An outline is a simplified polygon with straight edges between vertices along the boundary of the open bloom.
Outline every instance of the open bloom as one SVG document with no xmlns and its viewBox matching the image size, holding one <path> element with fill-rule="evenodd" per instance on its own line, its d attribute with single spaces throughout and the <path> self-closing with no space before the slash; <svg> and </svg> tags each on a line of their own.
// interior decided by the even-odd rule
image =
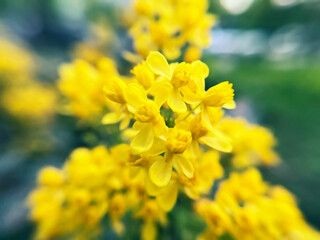
<svg viewBox="0 0 320 240">
<path fill-rule="evenodd" d="M 191 80 L 192 75 L 191 68 L 191 64 L 183 62 L 179 64 L 174 64 L 169 66 L 168 62 L 163 55 L 158 52 L 151 52 L 147 58 L 146 62 L 153 73 L 161 77 L 152 87 L 149 92 L 155 97 L 155 101 L 160 105 L 161 105 L 167 102 L 170 108 L 175 112 L 187 112 L 187 107 L 183 99 L 181 92 L 181 88 L 187 85 Z"/>
<path fill-rule="evenodd" d="M 193 164 L 191 158 L 186 151 L 189 147 L 192 139 L 190 132 L 182 129 L 174 128 L 169 130 L 168 135 L 164 137 L 164 141 L 160 141 L 150 150 L 151 154 L 156 151 L 157 155 L 152 159 L 153 163 L 151 165 L 149 169 L 149 176 L 152 182 L 157 186 L 162 187 L 168 185 L 172 175 L 172 168 L 175 168 L 179 174 L 182 174 L 189 178 L 193 176 L 194 169 Z M 158 154 L 164 153 L 164 156 L 158 155 Z"/>
<path fill-rule="evenodd" d="M 231 109 L 235 108 L 235 103 L 233 99 L 234 95 L 234 91 L 232 88 L 232 84 L 226 81 L 209 88 L 206 92 L 205 87 L 205 78 L 209 75 L 209 70 L 206 64 L 205 64 L 200 61 L 196 61 L 191 64 L 192 67 L 193 81 L 190 85 L 185 87 L 182 91 L 184 96 L 184 100 L 188 103 L 197 106 L 194 108 L 200 107 L 202 124 L 207 128 L 212 130 L 212 125 L 210 121 L 210 113 L 209 115 L 210 108 L 224 108 Z"/>
<path fill-rule="evenodd" d="M 131 142 L 130 146 L 133 154 L 138 154 L 146 151 L 150 149 L 154 142 L 154 138 L 161 136 L 165 133 L 166 129 L 165 123 L 163 118 L 160 114 L 160 107 L 153 101 L 148 98 L 144 89 L 134 82 L 128 85 L 125 93 L 125 97 L 128 104 L 128 110 L 133 114 L 136 121 L 133 126 L 133 130 L 137 130 L 137 133 Z"/>
<path fill-rule="evenodd" d="M 207 145 L 211 148 L 224 152 L 231 152 L 232 148 L 231 139 L 221 131 L 216 126 L 212 129 L 209 129 L 204 126 L 201 120 L 201 114 L 200 112 L 195 115 L 190 115 L 187 119 L 181 120 L 175 125 L 179 128 L 186 129 L 191 132 L 192 136 L 192 141 L 190 145 L 190 153 L 196 157 L 196 156 L 200 154 L 200 148 L 199 144 Z M 209 110 L 210 118 L 210 122 L 212 125 L 216 125 L 220 120 L 223 114 L 223 112 L 219 109 Z"/>
</svg>

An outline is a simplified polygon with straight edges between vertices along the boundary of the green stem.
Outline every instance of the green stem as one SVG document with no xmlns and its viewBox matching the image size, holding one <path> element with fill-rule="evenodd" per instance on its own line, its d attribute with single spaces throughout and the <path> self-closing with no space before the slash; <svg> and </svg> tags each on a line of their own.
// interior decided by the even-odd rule
<svg viewBox="0 0 320 240">
<path fill-rule="evenodd" d="M 200 102 L 199 104 L 192 109 L 190 111 L 183 119 L 184 120 L 188 118 L 201 104 Z"/>
</svg>

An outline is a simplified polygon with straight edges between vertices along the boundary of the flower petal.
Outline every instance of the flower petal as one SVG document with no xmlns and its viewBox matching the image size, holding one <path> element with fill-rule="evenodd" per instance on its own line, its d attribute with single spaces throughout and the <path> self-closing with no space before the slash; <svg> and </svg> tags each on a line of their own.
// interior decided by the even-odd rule
<svg viewBox="0 0 320 240">
<path fill-rule="evenodd" d="M 178 171 L 182 171 L 185 176 L 189 178 L 192 178 L 194 173 L 194 168 L 192 162 L 187 158 L 181 155 L 175 155 L 173 160 L 175 167 L 177 170 Z"/>
<path fill-rule="evenodd" d="M 125 92 L 125 98 L 128 103 L 128 104 L 137 109 L 140 105 L 146 101 L 147 101 L 147 95 L 145 90 L 139 85 L 135 83 L 129 83 Z M 127 108 L 130 110 L 133 110 L 129 108 Z"/>
<path fill-rule="evenodd" d="M 226 152 L 230 152 L 232 151 L 232 147 L 231 140 L 225 136 L 224 136 L 221 134 L 217 135 L 211 135 L 213 136 L 208 135 L 204 136 L 199 139 L 199 142 L 219 151 Z"/>
<path fill-rule="evenodd" d="M 145 184 L 147 193 L 151 196 L 155 196 L 160 194 L 163 189 L 162 187 L 159 187 L 154 184 L 149 177 L 148 175 L 145 179 Z"/>
<path fill-rule="evenodd" d="M 165 152 L 166 150 L 166 148 L 162 139 L 155 137 L 153 143 L 152 147 L 146 152 L 143 154 L 146 156 L 156 156 L 160 154 Z"/>
<path fill-rule="evenodd" d="M 175 181 L 170 183 L 169 184 L 165 189 L 164 189 L 162 193 L 157 196 L 156 199 L 159 205 L 163 210 L 168 212 L 169 211 L 173 208 L 176 202 L 178 194 L 179 186 L 179 184 Z"/>
<path fill-rule="evenodd" d="M 175 112 L 182 113 L 186 112 L 187 110 L 186 104 L 185 104 L 179 91 L 180 90 L 174 89 L 171 93 L 168 99 L 168 104 L 171 109 Z"/>
<path fill-rule="evenodd" d="M 154 222 L 149 220 L 144 223 L 142 227 L 142 232 L 141 236 L 142 240 L 156 240 L 157 236 L 157 228 Z"/>
<path fill-rule="evenodd" d="M 160 82 L 155 82 L 149 90 L 150 93 L 153 97 L 154 95 L 154 100 L 157 105 L 157 106 L 161 107 L 167 100 L 169 96 L 172 91 L 173 87 L 172 86 L 169 82 L 165 81 L 158 81 Z"/>
<path fill-rule="evenodd" d="M 201 122 L 205 128 L 206 128 L 210 131 L 214 130 L 213 129 L 213 127 L 210 120 L 210 117 L 207 107 L 203 106 L 201 106 Z"/>
<path fill-rule="evenodd" d="M 224 108 L 229 109 L 235 109 L 236 108 L 236 104 L 234 100 L 231 101 L 223 105 Z"/>
<path fill-rule="evenodd" d="M 108 113 L 104 115 L 101 121 L 102 124 L 107 124 L 105 125 L 112 124 L 119 122 L 122 118 L 121 114 L 114 112 L 110 112 L 112 113 Z"/>
<path fill-rule="evenodd" d="M 184 101 L 190 104 L 196 104 L 200 102 L 201 100 L 201 99 L 200 95 L 197 94 L 191 91 L 191 89 L 187 86 L 181 88 L 181 93 L 182 91 Z"/>
<path fill-rule="evenodd" d="M 171 74 L 172 74 L 168 63 L 166 59 L 161 53 L 153 51 L 153 52 L 150 53 L 147 58 L 146 61 L 149 67 L 154 73 L 165 77 L 169 79 L 171 78 Z"/>
<path fill-rule="evenodd" d="M 181 54 L 180 47 L 178 47 L 175 45 L 168 45 L 163 47 L 162 51 L 166 57 L 167 59 L 172 60 L 177 59 L 180 55 L 181 57 Z"/>
<path fill-rule="evenodd" d="M 120 126 L 119 125 L 120 130 L 124 130 L 125 129 L 129 126 L 131 119 L 131 118 L 127 116 L 123 116 L 123 120 L 121 121 Z"/>
<path fill-rule="evenodd" d="M 172 172 L 172 162 L 170 161 L 167 162 L 163 157 L 159 159 L 158 159 L 153 163 L 149 169 L 149 176 L 151 180 L 156 186 L 161 187 L 167 186 L 171 178 Z"/>
<path fill-rule="evenodd" d="M 148 151 L 151 147 L 153 143 L 154 139 L 154 135 L 152 130 L 152 126 L 151 125 L 147 125 L 147 126 L 141 129 L 138 133 L 133 139 L 130 145 L 131 146 L 131 150 L 133 154 L 139 154 L 143 152 Z"/>
<path fill-rule="evenodd" d="M 200 155 L 200 150 L 199 145 L 197 140 L 193 140 L 190 145 L 190 153 L 192 157 L 196 157 Z"/>
<path fill-rule="evenodd" d="M 190 65 L 192 66 L 193 78 L 196 84 L 198 92 L 200 93 L 204 93 L 205 89 L 205 78 L 208 77 L 209 73 L 209 69 L 207 65 L 199 60 L 198 60 L 194 62 Z"/>
</svg>

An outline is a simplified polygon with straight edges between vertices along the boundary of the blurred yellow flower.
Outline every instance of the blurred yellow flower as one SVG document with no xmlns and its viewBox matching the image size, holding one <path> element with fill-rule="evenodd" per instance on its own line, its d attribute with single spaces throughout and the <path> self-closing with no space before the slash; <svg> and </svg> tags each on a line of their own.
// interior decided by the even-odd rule
<svg viewBox="0 0 320 240">
<path fill-rule="evenodd" d="M 58 85 L 59 88 L 62 93 L 69 98 L 68 108 L 67 113 L 76 115 L 81 118 L 88 118 L 95 115 L 101 114 L 103 110 L 107 105 L 102 89 L 103 85 L 107 82 L 108 79 L 118 75 L 114 62 L 106 58 L 101 58 L 97 64 L 96 68 L 85 61 L 80 59 L 76 60 L 71 64 L 64 64 L 60 67 L 59 72 L 60 77 Z"/>
<path fill-rule="evenodd" d="M 146 57 L 150 51 L 154 51 L 159 50 L 170 60 L 178 58 L 181 54 L 182 47 L 187 45 L 198 48 L 198 53 L 188 53 L 188 59 L 198 60 L 201 55 L 201 50 L 209 45 L 210 41 L 210 31 L 216 20 L 215 16 L 207 12 L 208 8 L 208 0 L 179 0 L 175 1 L 165 0 L 135 0 L 134 3 L 135 19 L 132 23 L 130 30 L 130 34 L 134 41 L 134 48 L 142 57 Z"/>
<path fill-rule="evenodd" d="M 256 125 L 250 124 L 245 120 L 241 118 L 233 118 L 227 117 L 222 120 L 220 126 L 220 130 L 226 135 L 232 139 L 232 143 L 234 147 L 232 152 L 233 156 L 232 158 L 232 162 L 235 167 L 241 168 L 260 164 L 270 166 L 278 164 L 280 161 L 280 159 L 273 149 L 276 143 L 276 140 L 270 131 L 263 127 Z"/>
<path fill-rule="evenodd" d="M 16 44 L 11 40 L 3 38 L 0 38 L 0 76 L 4 74 L 9 74 L 13 75 L 13 78 L 9 81 L 16 81 L 18 80 L 14 79 L 18 77 L 14 75 L 24 76 L 23 75 L 32 73 L 34 69 L 34 61 L 31 55 L 27 50 L 22 48 L 17 44 Z"/>
<path fill-rule="evenodd" d="M 41 84 L 33 81 L 29 81 L 21 86 L 12 86 L 5 90 L 1 97 L 1 103 L 3 108 L 9 113 L 17 118 L 26 120 L 30 122 L 45 122 L 51 119 L 55 113 L 56 101 L 56 93 L 50 86 Z"/>
<path fill-rule="evenodd" d="M 203 198 L 196 203 L 195 208 L 198 214 L 204 219 L 208 226 L 208 229 L 198 237 L 204 240 L 218 239 L 223 235 L 228 234 L 234 239 L 295 239 L 299 240 L 308 239 L 312 240 L 319 239 L 320 234 L 306 223 L 292 196 L 287 190 L 282 187 L 273 187 L 263 182 L 260 173 L 255 169 L 250 169 L 242 173 L 233 173 L 230 178 L 222 182 L 216 194 L 214 202 Z"/>
</svg>

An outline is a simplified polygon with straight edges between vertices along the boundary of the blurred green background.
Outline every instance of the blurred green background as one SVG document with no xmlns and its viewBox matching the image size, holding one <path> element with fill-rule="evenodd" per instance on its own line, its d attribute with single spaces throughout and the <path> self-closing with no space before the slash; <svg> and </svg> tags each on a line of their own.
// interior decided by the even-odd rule
<svg viewBox="0 0 320 240">
<path fill-rule="evenodd" d="M 234 84 L 238 108 L 229 114 L 246 117 L 250 121 L 269 127 L 278 139 L 277 149 L 284 162 L 276 168 L 262 169 L 265 178 L 273 184 L 282 184 L 296 195 L 299 205 L 307 220 L 316 228 L 320 228 L 320 140 L 320 0 L 215 0 L 210 2 L 210 11 L 218 15 L 219 23 L 212 31 L 213 43 L 204 53 L 203 60 L 210 68 L 209 85 L 228 80 Z M 104 139 L 107 143 L 110 133 L 104 128 L 95 128 L 79 124 L 76 119 L 60 115 L 55 118 L 53 124 L 47 126 L 45 131 L 37 129 L 27 130 L 13 119 L 0 112 L 0 223 L 0 239 L 30 239 L 33 227 L 27 219 L 27 212 L 24 201 L 28 193 L 35 185 L 36 173 L 43 166 L 48 164 L 61 166 L 71 150 L 79 146 L 88 146 L 88 139 Z M 1 0 L 0 5 L 0 24 L 24 41 L 27 47 L 37 55 L 38 76 L 41 80 L 53 83 L 57 80 L 57 68 L 61 62 L 70 61 L 70 51 L 77 42 L 87 39 L 90 32 L 89 24 L 102 17 L 110 21 L 111 26 L 118 28 L 117 41 L 113 50 L 117 52 L 123 48 L 130 49 L 131 43 L 119 21 L 120 9 L 127 8 L 127 1 L 95 0 L 88 1 L 80 0 Z M 201 230 L 201 224 L 181 208 L 177 206 L 169 218 L 176 219 L 175 225 L 170 227 L 171 237 L 163 235 L 163 239 L 179 239 L 175 232 L 182 232 L 182 239 L 192 239 Z M 42 145 L 31 151 L 26 151 L 23 147 L 24 136 L 32 134 L 41 141 L 50 142 L 50 147 L 46 148 Z M 119 63 L 125 62 L 119 54 L 114 56 Z M 103 239 L 112 239 L 115 237 L 107 234 Z M 134 234 L 127 239 L 135 239 Z"/>
</svg>

